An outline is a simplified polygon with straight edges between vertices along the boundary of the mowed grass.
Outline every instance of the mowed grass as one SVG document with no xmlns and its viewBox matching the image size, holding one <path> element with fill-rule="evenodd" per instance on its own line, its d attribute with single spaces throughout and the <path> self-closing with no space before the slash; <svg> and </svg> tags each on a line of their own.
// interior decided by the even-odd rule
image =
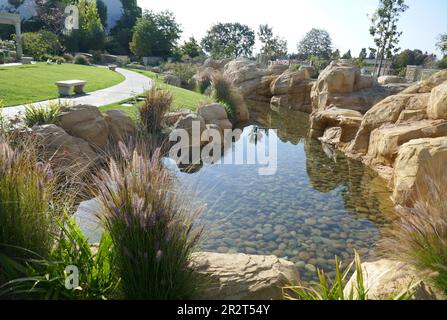
<svg viewBox="0 0 447 320">
<path fill-rule="evenodd" d="M 132 69 L 132 71 L 139 73 L 153 80 L 154 80 L 156 86 L 162 87 L 170 91 L 174 95 L 174 100 L 172 105 L 171 112 L 185 109 L 189 109 L 195 112 L 201 104 L 213 101 L 210 97 L 197 92 L 165 84 L 162 75 L 149 71 Z M 135 120 L 137 116 L 137 112 L 136 108 L 142 103 L 135 100 L 137 98 L 132 98 L 120 102 L 100 107 L 100 110 L 105 111 L 113 109 L 117 109 L 122 110 Z M 125 103 L 135 104 L 133 107 L 123 107 L 124 102 Z M 144 95 L 140 96 L 144 98 Z"/>
<path fill-rule="evenodd" d="M 3 106 L 11 106 L 24 104 L 56 98 L 58 98 L 58 91 L 54 82 L 64 80 L 83 80 L 87 81 L 85 88 L 86 93 L 109 87 L 124 81 L 125 77 L 119 73 L 111 71 L 105 68 L 72 64 L 64 64 L 60 65 L 54 64 L 38 63 L 31 65 L 26 65 L 7 67 L 0 67 L 0 96 Z"/>
</svg>

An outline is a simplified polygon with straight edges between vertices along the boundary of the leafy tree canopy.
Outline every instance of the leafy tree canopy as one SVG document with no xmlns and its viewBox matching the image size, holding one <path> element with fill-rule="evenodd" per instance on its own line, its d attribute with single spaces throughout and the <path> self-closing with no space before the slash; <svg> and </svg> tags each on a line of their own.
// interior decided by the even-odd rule
<svg viewBox="0 0 447 320">
<path fill-rule="evenodd" d="M 332 51 L 332 40 L 329 33 L 326 30 L 313 28 L 314 29 L 310 30 L 298 44 L 298 53 L 308 58 L 312 56 L 320 57 L 324 59 L 329 59 L 331 55 Z"/>
</svg>

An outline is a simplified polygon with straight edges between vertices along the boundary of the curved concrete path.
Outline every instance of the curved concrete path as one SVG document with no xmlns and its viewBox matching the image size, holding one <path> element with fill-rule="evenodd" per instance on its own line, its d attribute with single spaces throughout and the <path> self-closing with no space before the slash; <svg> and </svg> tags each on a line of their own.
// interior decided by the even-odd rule
<svg viewBox="0 0 447 320">
<path fill-rule="evenodd" d="M 118 68 L 115 70 L 125 77 L 124 81 L 114 86 L 96 91 L 87 93 L 84 95 L 50 100 L 27 104 L 39 107 L 47 107 L 50 103 L 60 101 L 63 103 L 76 104 L 90 104 L 98 107 L 118 102 L 135 96 L 145 92 L 153 85 L 153 80 L 141 74 L 126 69 Z M 8 118 L 12 118 L 25 111 L 25 105 L 18 106 L 6 107 L 0 109 L 1 114 Z M 55 85 L 54 89 L 57 93 L 57 88 Z"/>
</svg>

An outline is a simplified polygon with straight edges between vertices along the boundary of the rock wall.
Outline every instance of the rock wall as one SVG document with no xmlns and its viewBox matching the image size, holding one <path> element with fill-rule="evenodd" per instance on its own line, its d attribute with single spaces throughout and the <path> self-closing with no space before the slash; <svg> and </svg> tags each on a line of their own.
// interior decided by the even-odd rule
<svg viewBox="0 0 447 320">
<path fill-rule="evenodd" d="M 393 190 L 393 200 L 398 204 L 411 204 L 417 190 L 423 192 L 423 175 L 440 176 L 433 173 L 428 173 L 428 169 L 439 167 L 446 170 L 445 154 L 447 147 L 447 70 L 440 71 L 427 80 L 410 86 L 398 94 L 389 96 L 377 103 L 364 114 L 352 112 L 351 108 L 330 106 L 327 110 L 326 104 L 327 92 L 333 90 L 346 92 L 356 85 L 352 83 L 354 70 L 346 66 L 333 65 L 323 73 L 332 75 L 321 78 L 312 91 L 314 111 L 311 117 L 311 126 L 310 135 L 323 141 L 334 145 L 351 157 L 362 160 L 365 164 L 369 165 L 390 182 L 390 186 Z M 335 79 L 344 85 L 329 84 Z"/>
</svg>

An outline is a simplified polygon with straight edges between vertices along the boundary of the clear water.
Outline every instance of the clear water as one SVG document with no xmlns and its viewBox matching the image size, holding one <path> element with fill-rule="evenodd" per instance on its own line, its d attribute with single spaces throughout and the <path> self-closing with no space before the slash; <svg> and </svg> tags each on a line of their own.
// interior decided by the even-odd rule
<svg viewBox="0 0 447 320">
<path fill-rule="evenodd" d="M 205 227 L 205 236 L 200 249 L 204 251 L 269 255 L 274 255 L 294 262 L 303 281 L 316 280 L 315 268 L 322 268 L 333 276 L 335 254 L 346 264 L 351 262 L 356 248 L 364 261 L 376 257 L 375 246 L 381 236 L 381 231 L 389 225 L 395 216 L 386 182 L 360 163 L 350 159 L 315 140 L 306 138 L 308 128 L 308 115 L 300 112 L 270 110 L 270 105 L 258 104 L 249 107 L 253 121 L 243 129 L 243 134 L 233 146 L 236 153 L 245 152 L 248 143 L 254 143 L 253 133 L 256 126 L 258 142 L 262 139 L 277 137 L 277 155 L 278 167 L 275 175 L 259 176 L 257 165 L 229 165 L 223 164 L 205 165 L 192 173 L 183 173 L 175 167 L 178 178 L 178 188 L 183 192 L 190 191 L 194 201 L 205 208 L 199 219 Z M 81 228 L 89 237 L 91 242 L 99 242 L 100 234 L 96 220 L 91 215 L 92 209 L 96 204 L 94 200 L 82 204 L 76 217 Z"/>
<path fill-rule="evenodd" d="M 276 255 L 295 263 L 303 280 L 315 279 L 315 268 L 322 268 L 331 273 L 334 268 L 334 256 L 338 256 L 346 263 L 350 262 L 355 248 L 365 261 L 376 255 L 375 246 L 381 236 L 381 229 L 387 227 L 394 217 L 393 206 L 385 182 L 360 163 L 353 161 L 315 140 L 306 138 L 309 115 L 299 112 L 286 111 L 276 112 L 267 105 L 259 104 L 251 107 L 252 123 L 244 128 L 242 136 L 234 144 L 235 152 L 245 152 L 247 143 L 253 143 L 253 131 L 257 128 L 258 140 L 273 136 L 278 138 L 278 168 L 275 175 L 259 176 L 257 165 L 229 165 L 223 164 L 205 165 L 194 173 L 177 172 L 181 190 L 194 190 L 194 197 L 205 209 L 200 218 L 201 223 L 205 225 L 205 236 L 201 250 L 228 253 L 240 252 L 249 254 Z M 278 129 L 277 134 L 271 129 Z"/>
</svg>

